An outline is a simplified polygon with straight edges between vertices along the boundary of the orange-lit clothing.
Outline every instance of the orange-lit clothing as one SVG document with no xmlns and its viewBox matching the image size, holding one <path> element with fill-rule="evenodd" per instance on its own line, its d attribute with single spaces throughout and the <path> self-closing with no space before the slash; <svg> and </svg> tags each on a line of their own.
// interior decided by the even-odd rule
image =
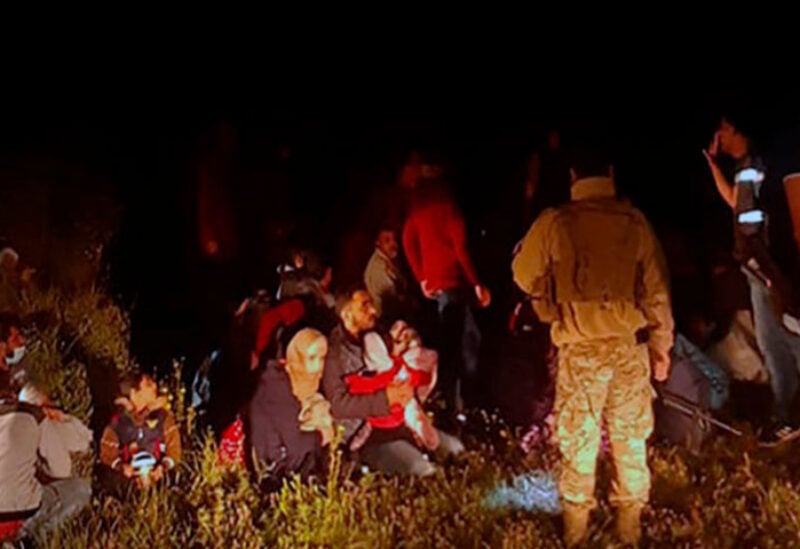
<svg viewBox="0 0 800 549">
<path fill-rule="evenodd" d="M 120 469 L 123 464 L 129 463 L 137 452 L 143 451 L 151 454 L 160 462 L 172 469 L 181 459 L 181 449 L 180 432 L 172 414 L 163 407 L 152 410 L 147 409 L 137 413 L 123 406 L 113 417 L 103 434 L 100 446 L 100 462 L 113 469 Z"/>
<path fill-rule="evenodd" d="M 441 192 L 412 204 L 403 232 L 403 245 L 406 256 L 413 273 L 418 282 L 425 280 L 432 290 L 448 290 L 458 288 L 465 281 L 472 287 L 480 283 L 468 252 L 465 222 L 461 213 L 451 198 Z"/>
<path fill-rule="evenodd" d="M 626 338 L 631 341 L 638 330 L 648 328 L 650 336 L 648 345 L 652 354 L 667 362 L 673 342 L 673 323 L 670 306 L 667 273 L 660 246 L 649 224 L 642 213 L 627 202 L 615 198 L 614 180 L 607 178 L 588 178 L 575 183 L 572 188 L 572 202 L 559 208 L 546 210 L 534 223 L 522 242 L 521 250 L 512 263 L 513 278 L 521 289 L 532 296 L 534 308 L 543 321 L 552 323 L 551 334 L 556 345 L 608 338 Z"/>
</svg>

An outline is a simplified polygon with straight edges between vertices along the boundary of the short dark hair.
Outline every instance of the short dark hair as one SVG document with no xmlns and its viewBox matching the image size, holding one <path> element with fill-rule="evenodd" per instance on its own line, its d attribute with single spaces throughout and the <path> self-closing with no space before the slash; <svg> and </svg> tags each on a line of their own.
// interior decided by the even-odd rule
<svg viewBox="0 0 800 549">
<path fill-rule="evenodd" d="M 6 341 L 10 336 L 12 328 L 20 329 L 22 324 L 19 316 L 12 313 L 0 313 L 0 341 Z"/>
<path fill-rule="evenodd" d="M 572 146 L 568 155 L 568 159 L 569 167 L 574 171 L 577 178 L 608 175 L 610 166 L 613 164 L 611 157 L 606 145 L 602 143 L 592 143 L 591 142 L 577 144 Z"/>
<path fill-rule="evenodd" d="M 350 303 L 357 292 L 366 291 L 366 288 L 361 284 L 352 284 L 337 292 L 335 296 L 335 311 L 340 318 L 343 311 Z"/>
<path fill-rule="evenodd" d="M 143 379 L 149 375 L 144 372 L 137 369 L 123 375 L 119 383 L 119 391 L 121 396 L 128 398 L 133 390 L 139 388 Z"/>
<path fill-rule="evenodd" d="M 396 235 L 399 233 L 398 229 L 394 227 L 387 225 L 381 225 L 375 232 L 374 237 L 375 235 L 375 241 L 379 239 L 381 234 L 385 232 L 390 232 Z"/>
</svg>

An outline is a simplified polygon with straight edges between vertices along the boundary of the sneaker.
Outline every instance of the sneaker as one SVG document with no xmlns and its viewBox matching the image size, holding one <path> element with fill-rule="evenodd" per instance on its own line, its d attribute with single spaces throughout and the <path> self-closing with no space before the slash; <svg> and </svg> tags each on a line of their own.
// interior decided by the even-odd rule
<svg viewBox="0 0 800 549">
<path fill-rule="evenodd" d="M 787 424 L 778 424 L 770 428 L 768 428 L 762 432 L 759 438 L 759 443 L 763 446 L 775 446 L 792 441 L 800 437 L 800 429 Z"/>
</svg>

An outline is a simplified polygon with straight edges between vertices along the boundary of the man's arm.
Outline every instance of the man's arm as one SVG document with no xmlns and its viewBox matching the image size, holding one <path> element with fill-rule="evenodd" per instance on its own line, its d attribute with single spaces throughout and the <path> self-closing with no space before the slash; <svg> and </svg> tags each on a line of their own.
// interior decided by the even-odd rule
<svg viewBox="0 0 800 549">
<path fill-rule="evenodd" d="M 384 296 L 395 293 L 395 282 L 387 271 L 385 263 L 375 260 L 374 255 L 366 269 L 364 275 L 364 280 L 366 288 L 372 299 L 379 316 L 382 314 L 382 304 Z"/>
<path fill-rule="evenodd" d="M 641 270 L 641 284 L 637 302 L 648 322 L 651 365 L 655 379 L 664 382 L 668 377 L 670 365 L 670 351 L 674 342 L 674 323 L 671 310 L 668 278 L 666 264 L 660 244 L 646 219 L 642 216 L 642 225 L 639 252 L 639 262 Z"/>
<path fill-rule="evenodd" d="M 717 160 L 719 145 L 719 136 L 716 134 L 708 150 L 702 150 L 707 161 L 718 192 L 722 198 L 731 208 L 735 208 L 737 199 L 737 187 L 729 182 L 718 165 Z"/>
<path fill-rule="evenodd" d="M 450 219 L 447 220 L 450 238 L 455 253 L 465 278 L 473 287 L 480 285 L 477 274 L 469 254 L 466 233 L 466 225 L 463 216 L 456 206 L 452 204 Z"/>
<path fill-rule="evenodd" d="M 323 377 L 323 388 L 325 396 L 331 404 L 331 414 L 338 419 L 364 419 L 371 416 L 380 416 L 389 414 L 389 405 L 386 392 L 382 391 L 373 394 L 363 395 L 350 395 L 344 379 L 345 370 L 341 362 L 347 358 L 333 348 L 327 357 Z"/>
<path fill-rule="evenodd" d="M 551 259 L 547 245 L 554 237 L 552 231 L 555 218 L 555 210 L 544 211 L 537 219 L 519 245 L 519 250 L 512 261 L 511 267 L 514 281 L 523 292 L 531 297 L 532 305 L 539 318 L 544 322 L 552 322 L 555 312 L 552 301 L 550 281 L 550 265 Z"/>
<path fill-rule="evenodd" d="M 109 426 L 105 428 L 105 429 L 100 442 L 100 459 L 101 463 L 113 469 L 119 469 L 121 465 L 119 446 L 119 440 L 114 430 Z"/>
</svg>

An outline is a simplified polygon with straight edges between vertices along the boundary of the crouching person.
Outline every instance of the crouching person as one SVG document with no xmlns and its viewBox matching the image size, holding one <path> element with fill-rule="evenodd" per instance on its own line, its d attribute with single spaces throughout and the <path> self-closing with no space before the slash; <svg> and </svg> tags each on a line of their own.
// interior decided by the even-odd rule
<svg viewBox="0 0 800 549">
<path fill-rule="evenodd" d="M 100 468 L 98 474 L 102 488 L 113 496 L 121 497 L 132 487 L 144 488 L 160 481 L 166 473 L 176 467 L 181 457 L 180 433 L 165 397 L 158 395 L 156 382 L 148 375 L 137 372 L 123 379 L 119 386 L 121 395 L 115 402 L 118 408 L 103 434 L 100 447 Z"/>
<path fill-rule="evenodd" d="M 328 349 L 326 337 L 316 329 L 304 328 L 296 333 L 289 342 L 285 358 L 269 360 L 259 380 L 255 395 L 250 405 L 250 438 L 256 458 L 272 465 L 272 478 L 279 482 L 288 475 L 299 474 L 303 479 L 320 472 L 323 455 L 322 449 L 330 443 L 334 434 L 333 420 L 330 413 L 330 405 L 318 391 Z"/>
<path fill-rule="evenodd" d="M 38 535 L 43 536 L 86 507 L 91 499 L 91 485 L 88 479 L 72 478 L 72 466 L 70 452 L 88 452 L 92 436 L 91 431 L 76 419 L 52 407 L 44 396 L 35 404 L 19 401 L 11 391 L 0 387 L 0 542 L 18 537 Z"/>
</svg>

